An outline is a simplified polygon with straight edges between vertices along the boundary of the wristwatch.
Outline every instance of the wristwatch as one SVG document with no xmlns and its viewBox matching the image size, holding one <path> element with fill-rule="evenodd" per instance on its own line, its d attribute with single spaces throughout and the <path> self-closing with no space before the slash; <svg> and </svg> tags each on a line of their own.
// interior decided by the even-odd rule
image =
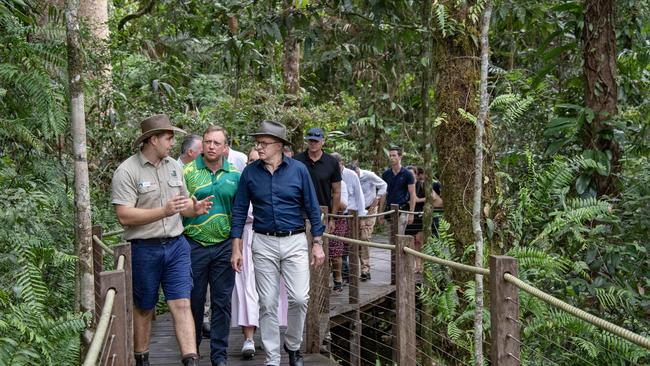
<svg viewBox="0 0 650 366">
<path fill-rule="evenodd" d="M 321 239 L 314 239 L 313 242 L 314 245 L 318 245 L 322 246 L 323 244 L 323 240 Z"/>
</svg>

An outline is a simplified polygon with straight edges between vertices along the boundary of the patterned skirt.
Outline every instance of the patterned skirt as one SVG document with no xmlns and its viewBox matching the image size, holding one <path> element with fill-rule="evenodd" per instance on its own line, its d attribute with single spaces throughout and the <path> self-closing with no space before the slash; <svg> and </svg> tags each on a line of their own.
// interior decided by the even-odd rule
<svg viewBox="0 0 650 366">
<path fill-rule="evenodd" d="M 339 240 L 329 240 L 329 257 L 332 258 L 337 257 L 341 257 L 347 254 L 347 244 Z M 347 237 L 348 233 L 348 219 L 335 219 L 335 227 L 332 235 Z"/>
</svg>

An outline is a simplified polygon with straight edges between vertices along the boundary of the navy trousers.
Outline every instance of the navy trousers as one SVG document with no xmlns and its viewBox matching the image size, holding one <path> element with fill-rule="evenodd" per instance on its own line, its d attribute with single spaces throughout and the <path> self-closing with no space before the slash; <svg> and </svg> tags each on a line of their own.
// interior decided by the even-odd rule
<svg viewBox="0 0 650 366">
<path fill-rule="evenodd" d="M 188 237 L 191 249 L 191 255 L 193 286 L 191 297 L 191 306 L 195 327 L 197 343 L 197 348 L 201 341 L 204 310 L 208 282 L 210 286 L 211 314 L 210 347 L 211 351 L 210 358 L 213 365 L 221 361 L 226 361 L 231 317 L 231 298 L 235 280 L 235 273 L 231 266 L 230 260 L 232 251 L 231 239 L 208 246 L 204 246 Z"/>
</svg>

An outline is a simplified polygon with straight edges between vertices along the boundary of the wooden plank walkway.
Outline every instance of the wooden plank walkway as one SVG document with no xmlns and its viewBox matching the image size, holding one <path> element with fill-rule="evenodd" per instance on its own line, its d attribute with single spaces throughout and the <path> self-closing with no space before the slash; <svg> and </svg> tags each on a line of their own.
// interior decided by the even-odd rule
<svg viewBox="0 0 650 366">
<path fill-rule="evenodd" d="M 387 296 L 394 296 L 395 287 L 390 285 L 390 252 L 382 249 L 370 248 L 372 280 L 360 282 L 360 307 L 364 309 L 380 301 Z M 150 350 L 151 365 L 180 365 L 180 359 L 179 352 L 173 329 L 171 315 L 167 313 L 159 316 L 153 323 Z M 242 360 L 241 349 L 244 339 L 240 328 L 231 328 L 229 337 L 228 364 L 234 366 L 264 365 L 265 355 L 261 347 L 261 339 L 257 331 L 254 338 L 257 350 L 253 360 Z M 348 286 L 345 286 L 343 292 L 339 294 L 332 293 L 330 300 L 330 317 L 332 325 L 345 323 L 348 318 L 346 313 L 352 310 L 354 306 L 348 305 Z M 322 354 L 305 354 L 305 365 L 313 366 L 322 365 L 339 365 Z M 203 339 L 200 347 L 201 365 L 209 365 L 209 339 Z M 282 365 L 288 365 L 288 355 L 282 350 Z M 377 236 L 373 241 L 387 243 L 387 237 Z"/>
</svg>

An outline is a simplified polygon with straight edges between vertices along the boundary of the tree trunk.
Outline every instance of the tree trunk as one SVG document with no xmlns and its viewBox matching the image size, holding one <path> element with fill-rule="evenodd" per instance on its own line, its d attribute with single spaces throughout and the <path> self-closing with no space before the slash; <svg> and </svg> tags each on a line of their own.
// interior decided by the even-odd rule
<svg viewBox="0 0 650 366">
<path fill-rule="evenodd" d="M 113 105 L 111 97 L 112 91 L 112 65 L 110 61 L 108 14 L 108 0 L 83 0 L 80 4 L 79 13 L 80 17 L 87 25 L 90 31 L 91 39 L 90 46 L 93 50 L 94 58 L 98 61 L 89 65 L 88 74 L 88 78 L 97 81 L 98 89 L 96 95 L 97 110 L 100 112 L 95 115 L 96 123 L 101 125 L 103 121 L 109 119 L 114 113 Z M 93 166 L 98 165 L 95 161 Z"/>
<path fill-rule="evenodd" d="M 70 115 L 73 140 L 73 151 L 75 174 L 74 184 L 75 188 L 75 252 L 78 258 L 76 285 L 77 297 L 79 299 L 78 310 L 85 313 L 91 313 L 95 310 L 92 250 L 91 214 L 86 144 L 86 135 L 82 67 L 82 52 L 81 48 L 78 13 L 79 7 L 79 0 L 65 0 L 65 14 L 67 37 L 68 59 L 68 72 L 70 95 Z M 89 334 L 85 333 L 82 337 L 82 356 L 90 342 Z"/>
<path fill-rule="evenodd" d="M 433 171 L 433 164 L 432 160 L 434 135 L 434 127 L 431 122 L 430 97 L 433 70 L 431 65 L 433 42 L 431 23 L 431 1 L 423 1 L 421 7 L 422 28 L 428 31 L 423 34 L 421 59 L 429 60 L 429 63 L 422 63 L 421 73 L 422 73 L 420 96 L 421 100 L 421 124 L 420 128 L 421 134 L 421 147 L 423 162 L 425 199 L 422 236 L 423 240 L 421 248 L 424 249 L 431 235 L 431 228 L 433 220 L 433 199 L 429 185 L 432 181 Z M 433 308 L 429 301 L 423 301 L 423 311 L 420 318 L 422 339 L 429 340 L 435 337 L 433 313 Z M 420 353 L 420 365 L 430 364 L 434 354 L 432 341 L 421 342 L 418 348 Z M 425 286 L 433 285 L 426 280 Z"/>
<path fill-rule="evenodd" d="M 475 124 L 460 112 L 461 109 L 474 116 L 478 114 L 477 82 L 479 78 L 478 50 L 474 41 L 480 37 L 478 30 L 467 17 L 467 7 L 456 8 L 453 1 L 447 1 L 451 16 L 458 20 L 466 19 L 467 28 L 461 33 L 440 39 L 436 44 L 436 67 L 440 74 L 436 89 L 438 93 L 436 100 L 438 114 L 445 117 L 435 136 L 436 146 L 438 154 L 442 196 L 445 207 L 445 218 L 450 224 L 456 245 L 455 255 L 460 256 L 468 245 L 474 242 L 471 211 L 473 194 L 474 168 Z M 486 123 L 483 141 L 484 153 L 483 183 L 485 187 L 482 198 L 484 215 L 489 216 L 489 206 L 485 204 L 491 202 L 495 189 L 494 184 L 493 157 L 490 149 L 491 145 L 490 126 Z M 458 279 L 469 279 L 469 277 L 458 274 Z"/>
<path fill-rule="evenodd" d="M 87 24 L 89 28 L 91 36 L 95 39 L 100 40 L 107 41 L 109 37 L 108 16 L 108 0 L 83 0 L 80 4 L 79 12 L 81 17 Z"/>
<path fill-rule="evenodd" d="M 475 239 L 475 261 L 474 265 L 477 267 L 483 267 L 483 253 L 484 247 L 481 215 L 482 207 L 483 171 L 483 152 L 484 148 L 483 143 L 484 127 L 489 115 L 489 96 L 487 88 L 488 80 L 489 54 L 489 30 L 492 8 L 492 4 L 491 0 L 487 0 L 484 11 L 481 35 L 481 56 L 480 79 L 480 108 L 476 126 L 475 151 L 474 197 L 473 201 L 472 222 Z M 479 366 L 483 366 L 483 275 L 479 274 L 475 274 L 475 306 L 474 329 L 474 355 L 475 365 Z"/>
<path fill-rule="evenodd" d="M 293 1 L 286 1 L 286 9 L 284 13 L 284 19 L 285 33 L 283 41 L 283 70 L 285 101 L 285 106 L 295 106 L 299 104 L 300 76 L 300 47 L 296 37 L 292 19 L 296 10 L 292 5 Z M 304 126 L 302 120 L 298 118 L 294 118 L 289 121 L 289 128 L 291 132 L 291 141 L 295 150 L 300 150 L 303 145 L 303 134 Z"/>
<path fill-rule="evenodd" d="M 596 175 L 597 196 L 607 195 L 611 196 L 619 194 L 618 175 L 621 169 L 619 160 L 621 155 L 620 147 L 614 139 L 612 127 L 607 122 L 617 114 L 616 51 L 614 0 L 587 0 L 586 5 L 582 38 L 583 42 L 584 71 L 585 81 L 585 105 L 594 112 L 594 119 L 589 123 L 585 123 L 583 144 L 585 148 L 600 151 L 610 156 L 610 170 L 607 176 Z"/>
<path fill-rule="evenodd" d="M 426 199 L 424 208 L 423 227 L 422 233 L 424 244 L 431 235 L 431 227 L 433 220 L 433 198 L 429 184 L 432 182 L 433 174 L 433 167 L 432 156 L 434 147 L 432 143 L 434 140 L 434 127 L 431 121 L 430 114 L 430 92 L 432 81 L 432 72 L 431 61 L 422 65 L 422 74 L 420 95 L 421 101 L 421 148 L 423 163 L 424 177 L 425 185 L 424 190 Z M 422 4 L 422 27 L 430 31 L 424 35 L 421 59 L 431 60 L 432 56 L 433 37 L 430 32 L 432 31 L 430 26 L 431 16 L 431 3 L 425 0 Z M 430 347 L 425 353 L 430 356 L 431 352 Z"/>
</svg>

